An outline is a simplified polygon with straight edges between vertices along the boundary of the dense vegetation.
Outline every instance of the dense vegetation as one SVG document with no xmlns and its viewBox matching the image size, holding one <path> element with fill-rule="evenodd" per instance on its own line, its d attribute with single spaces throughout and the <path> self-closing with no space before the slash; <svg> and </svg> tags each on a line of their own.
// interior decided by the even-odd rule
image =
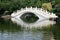
<svg viewBox="0 0 60 40">
<path fill-rule="evenodd" d="M 14 11 L 18 9 L 25 8 L 27 6 L 28 7 L 32 7 L 30 6 L 35 7 L 42 7 L 43 2 L 44 3 L 48 3 L 51 2 L 53 9 L 54 12 L 58 12 L 59 14 L 60 10 L 60 6 L 59 3 L 60 5 L 60 0 L 0 0 L 0 14 L 4 14 L 2 13 L 7 14 L 5 13 L 9 14 Z"/>
</svg>

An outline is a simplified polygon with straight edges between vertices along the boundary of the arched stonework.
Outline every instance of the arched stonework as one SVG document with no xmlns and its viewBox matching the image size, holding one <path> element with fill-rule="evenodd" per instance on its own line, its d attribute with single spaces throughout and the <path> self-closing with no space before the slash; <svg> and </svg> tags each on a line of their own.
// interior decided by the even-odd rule
<svg viewBox="0 0 60 40">
<path fill-rule="evenodd" d="M 43 26 L 47 26 L 49 24 L 55 24 L 55 22 L 54 21 L 50 21 L 49 18 L 56 18 L 58 17 L 54 14 L 42 9 L 43 8 L 39 8 L 35 7 L 37 8 L 31 8 L 33 7 L 27 8 L 28 7 L 24 8 L 21 8 L 21 10 L 17 10 L 17 12 L 13 12 L 11 15 L 12 18 L 11 19 L 13 22 L 18 24 L 19 25 L 27 27 L 37 27 L 41 26 L 39 27 Z M 30 12 L 36 15 L 39 19 L 35 22 L 31 23 L 27 23 L 23 21 L 20 17 L 27 12 Z"/>
</svg>

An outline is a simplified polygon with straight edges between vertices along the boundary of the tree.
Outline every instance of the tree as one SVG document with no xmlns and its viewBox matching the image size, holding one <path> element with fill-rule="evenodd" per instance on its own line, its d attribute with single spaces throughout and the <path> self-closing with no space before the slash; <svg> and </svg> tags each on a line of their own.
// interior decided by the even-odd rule
<svg viewBox="0 0 60 40">
<path fill-rule="evenodd" d="M 37 0 L 36 6 L 38 7 L 42 7 L 40 6 L 42 5 L 40 0 Z"/>
</svg>

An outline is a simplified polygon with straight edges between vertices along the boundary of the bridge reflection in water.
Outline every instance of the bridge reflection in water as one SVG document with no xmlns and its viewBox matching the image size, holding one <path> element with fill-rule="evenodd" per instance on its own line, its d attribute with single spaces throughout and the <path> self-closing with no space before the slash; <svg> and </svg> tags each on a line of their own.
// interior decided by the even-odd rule
<svg viewBox="0 0 60 40">
<path fill-rule="evenodd" d="M 27 7 L 26 8 L 21 8 L 21 10 L 17 10 L 17 12 L 13 12 L 11 15 L 12 18 L 11 19 L 13 21 L 13 23 L 17 23 L 17 24 L 25 27 L 29 27 L 32 28 L 32 27 L 42 27 L 42 26 L 52 25 L 56 23 L 54 20 L 49 20 L 51 17 L 53 19 L 57 18 L 57 16 L 54 14 L 42 9 L 42 8 L 33 8 L 31 7 L 31 8 L 27 8 Z M 37 18 L 37 20 L 33 21 L 35 19 L 32 17 L 32 15 Z M 27 20 L 28 18 L 29 20 Z M 32 19 L 32 20 L 31 19 Z M 33 21 L 33 22 L 32 21 Z M 29 22 L 29 23 L 28 23 Z"/>
</svg>

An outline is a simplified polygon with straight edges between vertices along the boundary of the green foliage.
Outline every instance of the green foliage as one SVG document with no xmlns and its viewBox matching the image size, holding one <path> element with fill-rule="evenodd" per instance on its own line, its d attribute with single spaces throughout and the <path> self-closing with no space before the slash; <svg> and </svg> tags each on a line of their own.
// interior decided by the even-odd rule
<svg viewBox="0 0 60 40">
<path fill-rule="evenodd" d="M 54 0 L 57 2 L 55 3 L 60 3 L 60 0 Z"/>
<path fill-rule="evenodd" d="M 37 6 L 38 7 L 42 6 L 41 5 L 41 4 L 40 0 L 0 0 L 0 10 L 3 10 L 1 9 L 12 12 L 18 9 L 25 8 L 27 6 L 28 7 L 32 7 L 30 6 L 35 7 Z"/>
<path fill-rule="evenodd" d="M 60 4 L 60 0 L 0 0 L 0 10 L 3 10 L 1 9 L 12 12 L 18 9 L 25 8 L 27 6 L 28 7 L 32 7 L 30 6 L 35 7 L 41 7 L 43 3 L 46 3 L 51 2 L 55 4 L 57 3 Z M 53 8 L 53 11 L 55 11 L 58 10 L 56 11 L 60 10 L 60 7 L 58 4 L 59 7 L 55 8 Z M 51 1 L 55 1 L 55 3 L 53 2 Z"/>
<path fill-rule="evenodd" d="M 41 5 L 42 5 L 40 0 L 38 0 L 36 4 L 37 7 L 41 7 Z"/>
</svg>

